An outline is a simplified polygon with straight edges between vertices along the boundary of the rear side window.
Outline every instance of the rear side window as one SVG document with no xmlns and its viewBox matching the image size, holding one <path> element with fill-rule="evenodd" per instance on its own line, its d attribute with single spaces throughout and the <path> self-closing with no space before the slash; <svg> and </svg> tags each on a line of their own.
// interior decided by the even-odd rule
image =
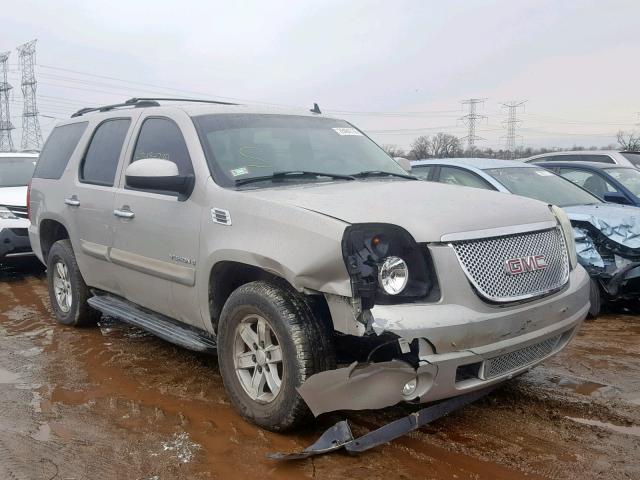
<svg viewBox="0 0 640 480">
<path fill-rule="evenodd" d="M 81 137 L 87 126 L 87 122 L 81 122 L 57 127 L 52 131 L 41 153 L 33 176 L 37 178 L 54 179 L 60 179 L 64 171 L 71 156 L 75 150 Z"/>
<path fill-rule="evenodd" d="M 582 161 L 596 162 L 613 164 L 615 163 L 613 159 L 609 156 L 607 155 L 602 155 L 587 154 L 579 156 Z"/>
<path fill-rule="evenodd" d="M 411 174 L 421 179 L 426 180 L 428 179 L 434 167 L 433 165 L 426 165 L 422 166 L 412 166 Z"/>
<path fill-rule="evenodd" d="M 150 118 L 145 120 L 141 128 L 137 141 L 132 162 L 142 159 L 149 158 L 158 158 L 174 162 L 177 166 L 180 175 L 186 175 L 194 173 L 187 147 L 183 136 L 178 126 L 171 120 L 164 118 Z"/>
<path fill-rule="evenodd" d="M 439 182 L 447 184 L 464 186 L 491 190 L 492 189 L 491 185 L 479 176 L 474 173 L 470 172 L 454 167 L 442 166 L 440 172 Z"/>
<path fill-rule="evenodd" d="M 130 119 L 112 119 L 102 123 L 96 128 L 84 158 L 80 172 L 81 182 L 107 186 L 113 186 L 116 172 L 124 142 L 131 122 Z"/>
</svg>

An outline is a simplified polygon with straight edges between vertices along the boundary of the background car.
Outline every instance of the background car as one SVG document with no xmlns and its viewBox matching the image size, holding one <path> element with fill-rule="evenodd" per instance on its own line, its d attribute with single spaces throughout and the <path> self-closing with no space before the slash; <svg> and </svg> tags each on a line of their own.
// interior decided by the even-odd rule
<svg viewBox="0 0 640 480">
<path fill-rule="evenodd" d="M 640 206 L 640 171 L 636 168 L 593 162 L 534 162 L 583 188 L 607 202 Z"/>
<path fill-rule="evenodd" d="M 29 221 L 27 211 L 27 186 L 32 176 L 38 157 L 38 153 L 0 153 L 0 261 L 5 259 L 33 254 L 30 244 L 28 234 Z"/>
<path fill-rule="evenodd" d="M 602 150 L 596 150 L 594 151 L 575 151 L 551 152 L 530 157 L 524 160 L 526 163 L 554 161 L 571 162 L 594 162 L 640 168 L 640 152 L 632 151 Z"/>
<path fill-rule="evenodd" d="M 602 301 L 613 302 L 623 301 L 635 309 L 639 308 L 640 279 L 640 211 L 637 207 L 605 203 L 584 189 L 542 167 L 516 161 L 476 158 L 459 158 L 457 159 L 425 160 L 412 163 L 412 174 L 426 180 L 449 184 L 493 190 L 530 197 L 564 209 L 572 223 L 579 261 L 590 274 L 592 281 L 590 314 L 594 317 L 599 313 Z"/>
</svg>

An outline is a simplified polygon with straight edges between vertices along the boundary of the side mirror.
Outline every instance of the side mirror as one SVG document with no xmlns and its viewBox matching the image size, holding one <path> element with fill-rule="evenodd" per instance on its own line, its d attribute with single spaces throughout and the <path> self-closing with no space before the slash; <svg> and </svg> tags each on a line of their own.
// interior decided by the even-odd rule
<svg viewBox="0 0 640 480">
<path fill-rule="evenodd" d="M 125 171 L 126 184 L 130 187 L 139 189 L 172 192 L 180 194 L 185 194 L 189 193 L 193 185 L 194 175 L 180 175 L 176 163 L 167 160 L 156 158 L 148 158 L 135 161 L 128 166 Z"/>
<path fill-rule="evenodd" d="M 605 202 L 623 204 L 630 204 L 630 203 L 624 194 L 619 192 L 608 192 L 604 193 L 603 198 Z"/>
<path fill-rule="evenodd" d="M 412 169 L 411 163 L 408 159 L 401 157 L 393 157 L 393 158 L 407 173 L 411 173 Z"/>
</svg>

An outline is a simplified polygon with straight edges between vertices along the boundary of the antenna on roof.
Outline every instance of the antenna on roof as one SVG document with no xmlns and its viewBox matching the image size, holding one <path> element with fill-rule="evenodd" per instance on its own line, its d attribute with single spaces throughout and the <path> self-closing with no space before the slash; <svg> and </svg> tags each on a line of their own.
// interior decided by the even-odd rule
<svg viewBox="0 0 640 480">
<path fill-rule="evenodd" d="M 313 108 L 309 111 L 316 114 L 320 114 L 322 113 L 317 103 L 314 103 Z"/>
</svg>

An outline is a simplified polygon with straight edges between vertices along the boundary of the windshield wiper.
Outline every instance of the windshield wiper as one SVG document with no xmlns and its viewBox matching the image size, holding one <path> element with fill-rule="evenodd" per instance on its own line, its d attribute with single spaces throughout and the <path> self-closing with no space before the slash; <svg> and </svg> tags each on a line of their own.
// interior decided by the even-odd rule
<svg viewBox="0 0 640 480">
<path fill-rule="evenodd" d="M 351 180 L 355 180 L 355 176 L 349 175 L 320 172 L 306 171 L 300 170 L 302 171 L 284 171 L 274 172 L 272 175 L 260 176 L 236 180 L 234 185 L 239 186 L 251 183 L 265 181 L 276 180 L 288 178 L 308 178 L 327 177 L 335 179 Z"/>
<path fill-rule="evenodd" d="M 369 171 L 364 171 L 351 175 L 357 178 L 378 177 L 391 176 L 409 179 L 412 180 L 418 180 L 418 178 L 412 175 L 407 174 L 403 174 L 392 172 L 371 170 Z"/>
</svg>

